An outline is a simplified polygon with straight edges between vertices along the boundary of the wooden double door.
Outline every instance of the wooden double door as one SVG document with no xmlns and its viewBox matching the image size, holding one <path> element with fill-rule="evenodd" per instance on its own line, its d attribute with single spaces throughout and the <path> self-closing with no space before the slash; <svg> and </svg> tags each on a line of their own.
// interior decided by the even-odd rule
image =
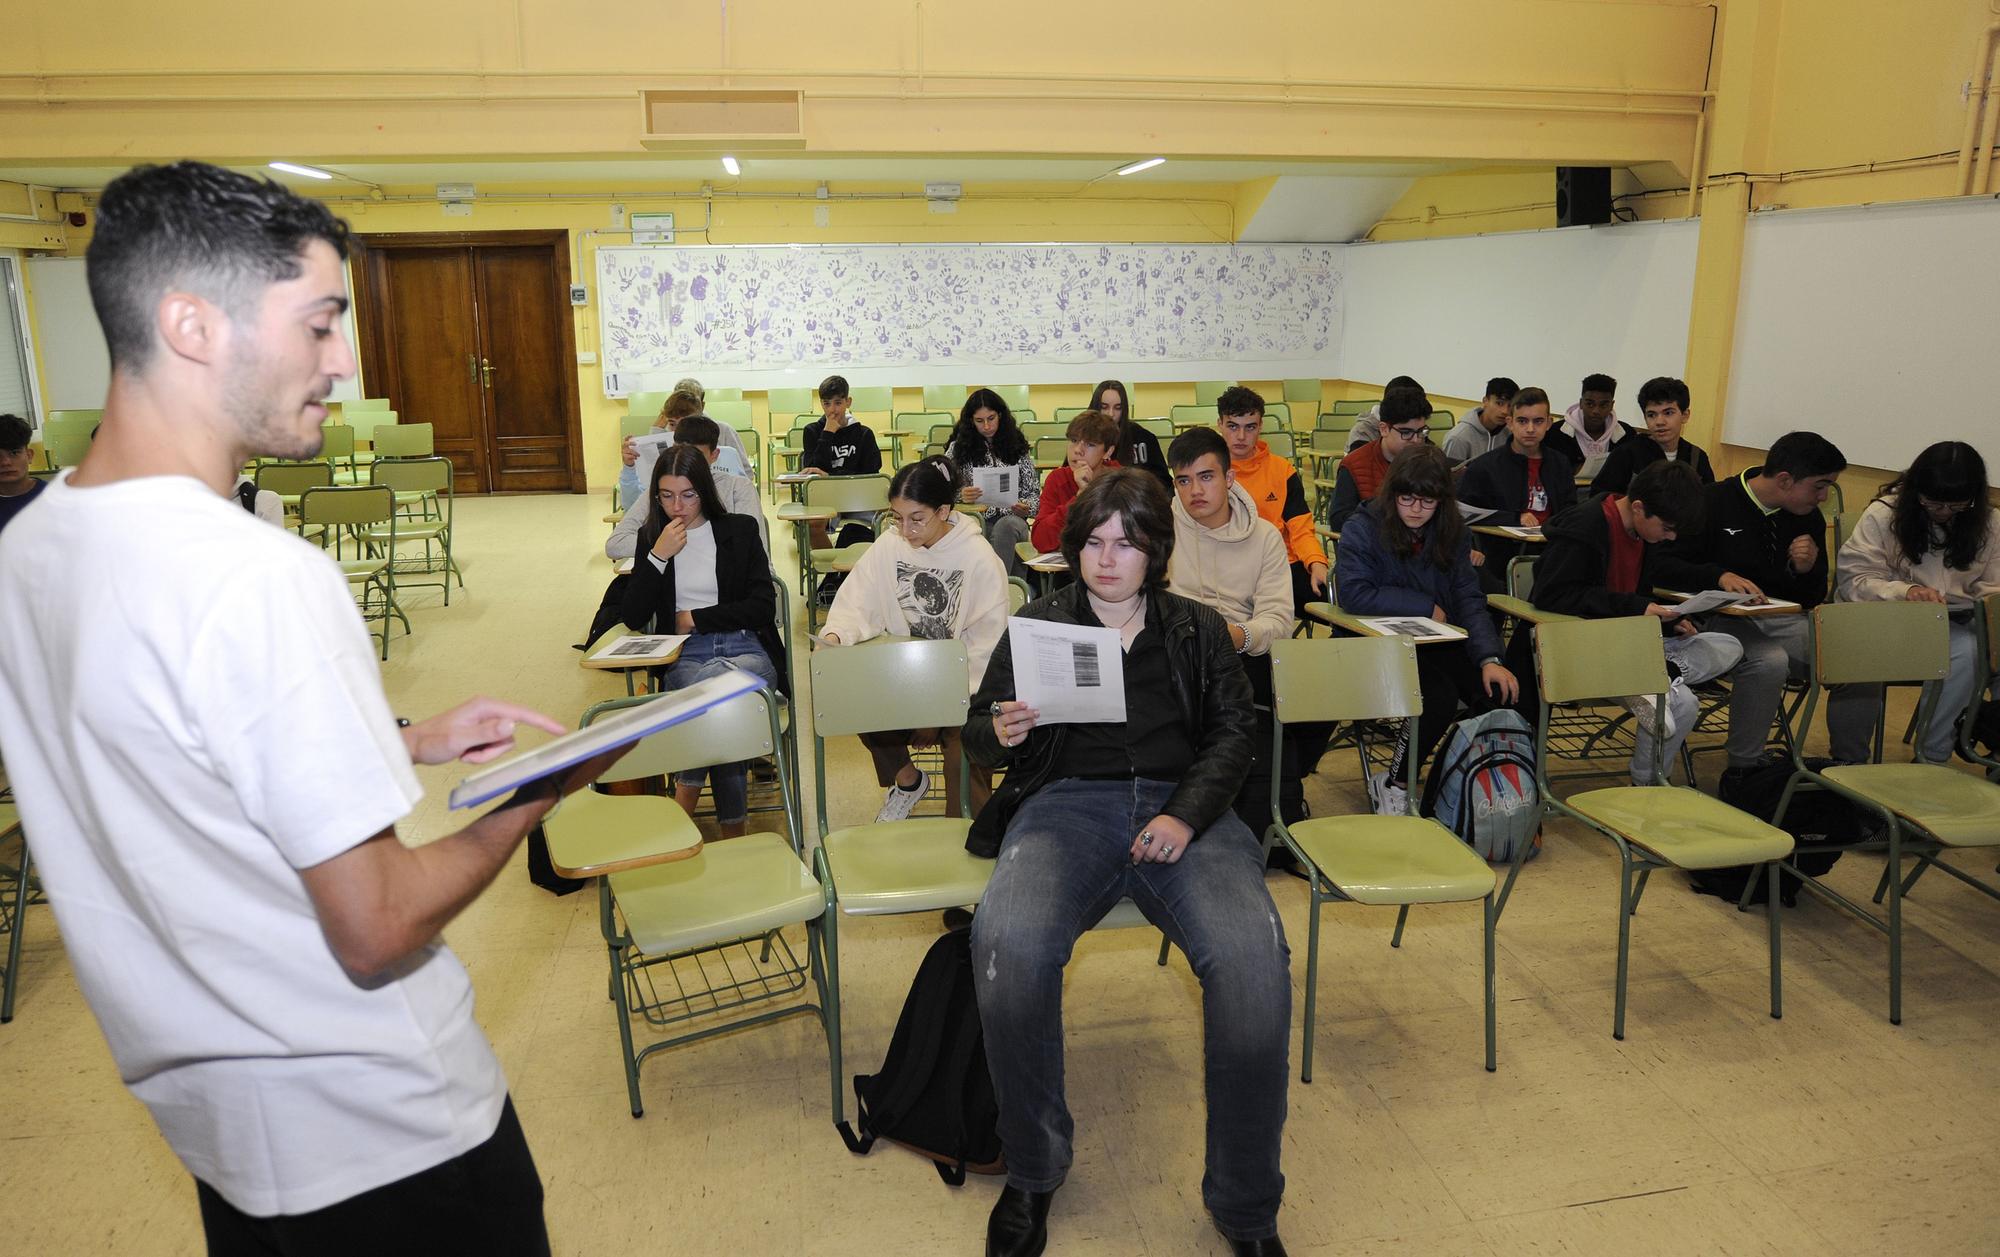
<svg viewBox="0 0 2000 1257">
<path fill-rule="evenodd" d="M 456 493 L 585 491 L 569 287 L 569 247 L 566 232 L 544 231 L 360 235 L 353 256 L 357 324 L 367 393 L 389 397 L 402 422 L 432 423 L 436 450 L 454 463 Z"/>
</svg>

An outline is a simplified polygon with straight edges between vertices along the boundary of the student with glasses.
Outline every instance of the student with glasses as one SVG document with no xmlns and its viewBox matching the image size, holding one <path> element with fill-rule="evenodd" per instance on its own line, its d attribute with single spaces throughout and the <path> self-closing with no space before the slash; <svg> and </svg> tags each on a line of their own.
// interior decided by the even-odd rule
<svg viewBox="0 0 2000 1257">
<path fill-rule="evenodd" d="M 1964 607 L 2000 590 L 2000 515 L 1989 502 L 1987 473 L 1981 455 L 1968 443 L 1946 440 L 1930 446 L 1870 503 L 1839 552 L 1837 601 L 1908 600 Z M 1956 721 L 1967 708 L 1977 676 L 1977 631 L 1969 616 L 1956 614 L 1949 625 L 1950 665 L 1931 718 L 1919 735 L 1916 754 L 1923 761 L 1941 763 L 1951 759 Z M 1834 757 L 1845 762 L 1865 761 L 1876 721 L 1882 717 L 1882 685 L 1837 686 L 1829 698 L 1828 719 Z"/>
<path fill-rule="evenodd" d="M 1336 580 L 1340 608 L 1351 614 L 1374 616 L 1423 616 L 1464 629 L 1465 641 L 1422 645 L 1417 651 L 1422 707 L 1414 749 L 1400 737 L 1389 770 L 1368 783 L 1378 814 L 1403 813 L 1404 758 L 1414 752 L 1418 770 L 1454 720 L 1461 704 L 1476 711 L 1518 702 L 1519 686 L 1514 674 L 1502 664 L 1502 648 L 1471 560 L 1471 540 L 1455 500 L 1450 465 L 1442 452 L 1425 443 L 1395 459 L 1373 500 L 1351 516 L 1342 537 Z"/>
<path fill-rule="evenodd" d="M 1325 515 L 1327 527 L 1341 533 L 1347 520 L 1365 503 L 1374 500 L 1392 462 L 1408 448 L 1428 444 L 1432 408 L 1425 395 L 1414 387 L 1392 388 L 1386 392 L 1380 406 L 1379 435 L 1367 443 L 1350 451 L 1339 464 L 1334 491 Z"/>
</svg>

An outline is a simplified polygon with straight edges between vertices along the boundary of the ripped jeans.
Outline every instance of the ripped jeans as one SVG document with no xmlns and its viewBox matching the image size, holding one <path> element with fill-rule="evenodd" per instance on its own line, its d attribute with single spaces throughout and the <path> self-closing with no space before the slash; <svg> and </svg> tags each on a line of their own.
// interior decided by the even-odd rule
<svg viewBox="0 0 2000 1257">
<path fill-rule="evenodd" d="M 1045 1192 L 1061 1185 L 1071 1165 L 1074 1124 L 1064 1096 L 1063 972 L 1077 938 L 1127 895 L 1186 955 L 1203 991 L 1206 1149 L 1203 1201 L 1225 1235 L 1238 1240 L 1275 1236 L 1284 1178 L 1280 1170 L 1281 1131 L 1286 1116 L 1291 989 L 1288 946 L 1264 877 L 1262 848 L 1236 815 L 1226 811 L 1172 864 L 1131 864 L 1132 839 L 1172 796 L 1173 782 L 1064 779 L 1051 783 L 1026 799 L 1008 827 L 992 877 L 975 916 L 971 940 L 978 999 L 1010 1183 L 1020 1189 Z M 1180 1041 L 1144 1035 L 1149 1045 L 1133 1067 L 1143 1070 L 1150 1055 L 1186 1051 Z M 1144 1158 L 1151 1150 L 1134 1148 L 1122 1152 Z"/>
</svg>

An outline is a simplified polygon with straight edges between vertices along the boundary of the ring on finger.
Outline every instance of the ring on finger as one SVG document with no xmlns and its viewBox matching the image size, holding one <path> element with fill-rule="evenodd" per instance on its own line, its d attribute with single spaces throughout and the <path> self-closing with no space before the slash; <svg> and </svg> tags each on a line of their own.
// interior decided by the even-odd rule
<svg viewBox="0 0 2000 1257">
<path fill-rule="evenodd" d="M 1160 850 L 1160 855 L 1164 858 L 1171 858 L 1175 851 L 1175 847 L 1171 844 L 1165 844 Z"/>
</svg>

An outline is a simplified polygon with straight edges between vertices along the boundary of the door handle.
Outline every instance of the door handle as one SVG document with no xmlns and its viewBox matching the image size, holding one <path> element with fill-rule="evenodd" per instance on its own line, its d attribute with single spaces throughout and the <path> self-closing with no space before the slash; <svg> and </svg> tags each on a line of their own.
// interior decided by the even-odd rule
<svg viewBox="0 0 2000 1257">
<path fill-rule="evenodd" d="M 492 379 L 496 369 L 492 366 L 489 360 L 482 357 L 479 361 L 478 369 L 482 377 L 483 388 L 491 389 Z"/>
</svg>

